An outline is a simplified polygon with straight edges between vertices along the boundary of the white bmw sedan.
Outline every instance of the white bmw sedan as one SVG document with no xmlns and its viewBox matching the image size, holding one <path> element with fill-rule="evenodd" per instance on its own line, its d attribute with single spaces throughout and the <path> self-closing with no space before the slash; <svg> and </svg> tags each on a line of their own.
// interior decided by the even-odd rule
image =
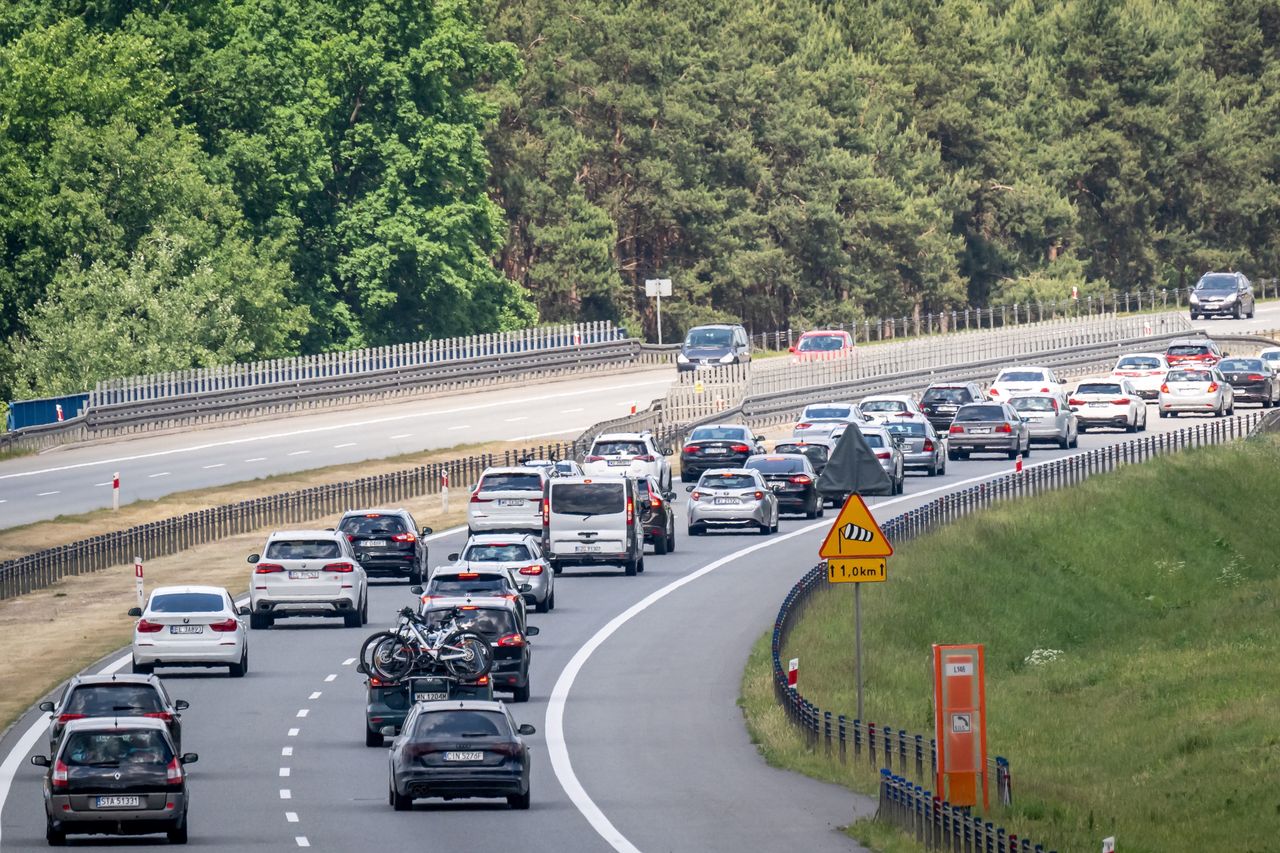
<svg viewBox="0 0 1280 853">
<path fill-rule="evenodd" d="M 243 677 L 248 669 L 248 633 L 241 618 L 248 608 L 238 608 L 225 589 L 211 586 L 166 586 L 153 589 L 145 608 L 132 608 L 128 614 L 138 617 L 132 645 L 132 669 L 134 673 L 152 673 L 156 666 L 207 667 L 228 666 L 232 677 Z"/>
</svg>

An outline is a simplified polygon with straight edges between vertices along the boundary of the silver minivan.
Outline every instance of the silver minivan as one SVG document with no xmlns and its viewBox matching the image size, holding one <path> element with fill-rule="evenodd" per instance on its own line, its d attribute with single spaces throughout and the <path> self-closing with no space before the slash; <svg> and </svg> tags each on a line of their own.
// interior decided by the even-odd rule
<svg viewBox="0 0 1280 853">
<path fill-rule="evenodd" d="M 546 481 L 542 506 L 543 553 L 556 575 L 566 567 L 589 565 L 621 565 L 628 576 L 644 572 L 644 534 L 639 511 L 639 495 L 637 481 L 628 477 L 591 476 L 550 478 Z"/>
</svg>

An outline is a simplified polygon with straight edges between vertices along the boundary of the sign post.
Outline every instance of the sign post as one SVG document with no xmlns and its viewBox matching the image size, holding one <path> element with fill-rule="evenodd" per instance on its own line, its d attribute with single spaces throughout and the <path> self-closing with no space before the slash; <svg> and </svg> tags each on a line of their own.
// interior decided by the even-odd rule
<svg viewBox="0 0 1280 853">
<path fill-rule="evenodd" d="M 982 645 L 935 645 L 933 649 L 934 681 L 935 736 L 937 746 L 936 793 L 954 806 L 973 806 L 977 804 L 977 782 L 981 778 L 984 809 L 989 807 L 989 791 L 987 763 L 984 650 Z"/>
<path fill-rule="evenodd" d="M 141 556 L 135 556 L 134 564 L 135 572 L 135 585 L 137 604 L 138 608 L 143 608 L 144 604 L 144 570 Z"/>
<path fill-rule="evenodd" d="M 819 556 L 826 560 L 829 583 L 854 583 L 855 649 L 855 665 L 857 696 L 857 720 L 864 720 L 861 624 L 861 584 L 867 582 L 884 582 L 887 577 L 887 559 L 894 551 L 862 499 L 855 493 L 849 496 L 819 550 Z"/>
<path fill-rule="evenodd" d="M 659 346 L 663 343 L 662 334 L 661 297 L 672 295 L 672 281 L 668 279 L 648 279 L 645 281 L 646 297 L 657 299 L 657 333 Z"/>
</svg>

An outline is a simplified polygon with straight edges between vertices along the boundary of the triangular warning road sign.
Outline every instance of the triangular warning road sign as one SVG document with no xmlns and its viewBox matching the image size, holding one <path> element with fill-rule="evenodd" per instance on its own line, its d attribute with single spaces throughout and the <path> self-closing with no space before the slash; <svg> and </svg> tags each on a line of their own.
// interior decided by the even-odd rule
<svg viewBox="0 0 1280 853">
<path fill-rule="evenodd" d="M 857 494 L 852 494 L 848 498 L 819 550 L 819 556 L 824 559 L 867 557 L 886 557 L 893 554 L 893 549 L 869 511 L 862 498 Z"/>
</svg>

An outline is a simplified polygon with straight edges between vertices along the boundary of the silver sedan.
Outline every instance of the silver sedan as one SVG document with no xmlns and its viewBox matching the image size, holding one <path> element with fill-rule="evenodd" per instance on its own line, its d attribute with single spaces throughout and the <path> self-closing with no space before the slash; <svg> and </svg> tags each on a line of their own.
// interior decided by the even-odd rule
<svg viewBox="0 0 1280 853">
<path fill-rule="evenodd" d="M 1032 441 L 1056 442 L 1061 449 L 1078 447 L 1078 423 L 1076 415 L 1068 404 L 1059 394 L 1030 394 L 1023 396 L 1017 396 L 1009 400 L 1009 404 L 1025 421 Z"/>
<path fill-rule="evenodd" d="M 915 418 L 886 423 L 885 428 L 899 443 L 905 469 L 924 469 L 929 476 L 937 476 L 946 473 L 946 441 L 938 435 L 929 421 L 922 416 Z"/>
<path fill-rule="evenodd" d="M 700 535 L 709 529 L 740 529 L 755 528 L 765 535 L 776 532 L 779 524 L 779 507 L 777 498 L 770 487 L 765 483 L 758 471 L 742 469 L 712 469 L 703 473 L 697 485 L 686 487 L 691 496 L 687 506 L 688 532 L 690 536 Z"/>
</svg>

